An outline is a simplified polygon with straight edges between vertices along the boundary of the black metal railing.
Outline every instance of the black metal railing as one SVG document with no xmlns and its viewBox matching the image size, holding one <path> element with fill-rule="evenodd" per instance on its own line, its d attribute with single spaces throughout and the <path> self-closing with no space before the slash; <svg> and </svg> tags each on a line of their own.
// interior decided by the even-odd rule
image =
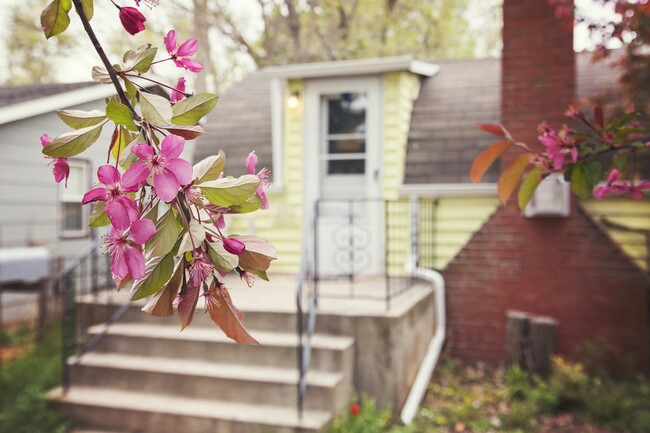
<svg viewBox="0 0 650 433">
<path fill-rule="evenodd" d="M 115 289 L 110 272 L 110 256 L 99 251 L 99 246 L 101 238 L 97 237 L 78 255 L 67 263 L 54 279 L 55 289 L 61 300 L 62 324 L 62 387 L 67 390 L 70 384 L 70 373 L 78 364 L 82 355 L 96 346 L 104 335 L 105 331 L 86 341 L 83 329 L 89 324 L 98 322 L 112 323 L 120 318 L 126 312 L 128 304 L 124 305 L 114 313 L 108 308 L 103 309 L 106 315 L 104 318 L 92 317 L 79 317 L 78 301 L 85 297 L 96 302 L 101 301 L 108 306 L 113 299 L 105 294 Z"/>
<path fill-rule="evenodd" d="M 403 199 L 393 200 L 363 198 L 359 199 L 322 199 L 315 202 L 314 240 L 313 245 L 315 273 L 318 277 L 316 285 L 318 291 L 318 281 L 337 281 L 344 284 L 347 288 L 333 289 L 322 293 L 321 297 L 337 297 L 385 300 L 387 310 L 392 300 L 413 286 L 415 277 L 409 265 L 413 260 L 420 266 L 433 268 L 435 228 L 434 224 L 435 200 L 425 198 Z M 371 285 L 373 290 L 363 289 Z"/>
</svg>

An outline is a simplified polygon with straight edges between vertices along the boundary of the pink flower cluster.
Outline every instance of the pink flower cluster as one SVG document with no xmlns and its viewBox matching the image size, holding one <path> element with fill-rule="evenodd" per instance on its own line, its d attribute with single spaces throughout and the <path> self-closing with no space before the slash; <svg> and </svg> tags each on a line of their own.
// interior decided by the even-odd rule
<svg viewBox="0 0 650 433">
<path fill-rule="evenodd" d="M 625 195 L 627 195 L 636 200 L 640 200 L 644 198 L 644 190 L 650 190 L 650 181 L 646 181 L 635 184 L 633 182 L 623 181 L 621 174 L 618 169 L 612 169 L 607 179 L 607 185 L 598 187 L 594 189 L 593 194 L 595 198 L 600 199 L 614 193 Z"/>
<path fill-rule="evenodd" d="M 538 136 L 538 140 L 546 147 L 546 154 L 549 159 L 553 161 L 553 168 L 556 170 L 562 170 L 567 156 L 570 156 L 573 163 L 576 163 L 578 158 L 578 150 L 575 144 L 575 140 L 571 139 L 571 132 L 567 127 L 563 127 L 558 134 L 558 132 L 549 128 L 544 127 L 541 134 Z"/>
<path fill-rule="evenodd" d="M 52 158 L 53 170 L 54 177 L 56 183 L 60 183 L 61 181 L 65 180 L 65 185 L 67 189 L 67 182 L 69 177 L 70 169 L 69 165 L 66 158 Z M 41 135 L 40 140 L 43 148 L 53 140 L 48 134 L 45 133 Z"/>
</svg>

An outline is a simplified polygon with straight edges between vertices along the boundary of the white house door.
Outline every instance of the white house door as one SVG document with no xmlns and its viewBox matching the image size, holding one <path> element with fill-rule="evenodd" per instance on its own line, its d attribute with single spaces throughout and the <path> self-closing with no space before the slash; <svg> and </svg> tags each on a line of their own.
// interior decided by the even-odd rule
<svg viewBox="0 0 650 433">
<path fill-rule="evenodd" d="M 308 227 L 309 232 L 316 232 L 315 245 L 319 273 L 325 277 L 345 277 L 363 275 L 375 275 L 383 272 L 384 259 L 383 244 L 383 203 L 381 199 L 381 174 L 380 165 L 381 151 L 380 78 L 351 79 L 312 80 L 307 82 L 305 93 L 305 162 L 307 186 L 306 190 L 307 206 L 317 210 L 317 227 Z"/>
</svg>

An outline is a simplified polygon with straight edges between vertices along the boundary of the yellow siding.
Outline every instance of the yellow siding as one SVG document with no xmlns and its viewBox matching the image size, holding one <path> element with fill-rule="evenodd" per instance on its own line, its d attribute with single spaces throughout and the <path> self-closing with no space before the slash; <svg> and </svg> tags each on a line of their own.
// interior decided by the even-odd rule
<svg viewBox="0 0 650 433">
<path fill-rule="evenodd" d="M 383 151 L 383 194 L 385 199 L 397 199 L 397 188 L 403 184 L 407 145 L 413 103 L 418 94 L 420 86 L 420 78 L 416 75 L 409 72 L 394 72 L 383 75 L 383 125 L 382 129 Z"/>
<path fill-rule="evenodd" d="M 278 194 L 269 194 L 269 209 L 261 211 L 249 216 L 245 215 L 233 217 L 230 227 L 232 233 L 248 233 L 257 235 L 271 242 L 277 249 L 277 260 L 272 263 L 269 273 L 272 277 L 272 273 L 296 273 L 299 268 L 302 242 L 303 184 L 303 107 L 289 108 L 285 106 L 284 111 L 283 172 L 276 174 L 283 177 L 284 190 Z M 302 80 L 290 80 L 286 88 L 285 99 L 294 92 L 304 96 L 304 84 Z"/>
<path fill-rule="evenodd" d="M 610 221 L 617 224 L 635 229 L 650 230 L 650 199 L 646 199 L 638 201 L 624 198 L 608 198 L 601 200 L 589 200 L 583 201 L 584 207 L 593 215 L 599 219 L 606 218 Z M 637 234 L 606 227 L 611 237 L 621 245 L 625 252 L 629 254 L 641 267 L 647 270 L 648 258 L 647 242 L 646 237 L 642 234 Z"/>
</svg>

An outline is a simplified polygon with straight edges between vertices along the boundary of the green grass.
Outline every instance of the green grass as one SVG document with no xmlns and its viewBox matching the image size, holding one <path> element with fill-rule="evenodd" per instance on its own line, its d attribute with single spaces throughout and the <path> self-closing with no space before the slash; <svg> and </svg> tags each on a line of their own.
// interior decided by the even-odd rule
<svg viewBox="0 0 650 433">
<path fill-rule="evenodd" d="M 60 340 L 60 329 L 57 327 L 49 332 L 41 341 L 35 341 L 33 331 L 23 328 L 13 333 L 4 333 L 3 342 L 14 347 L 22 347 L 26 349 L 25 353 L 3 364 L 0 373 L 0 433 L 62 433 L 68 431 L 70 424 L 56 412 L 49 407 L 46 396 L 46 392 L 59 384 L 61 375 Z"/>
</svg>

